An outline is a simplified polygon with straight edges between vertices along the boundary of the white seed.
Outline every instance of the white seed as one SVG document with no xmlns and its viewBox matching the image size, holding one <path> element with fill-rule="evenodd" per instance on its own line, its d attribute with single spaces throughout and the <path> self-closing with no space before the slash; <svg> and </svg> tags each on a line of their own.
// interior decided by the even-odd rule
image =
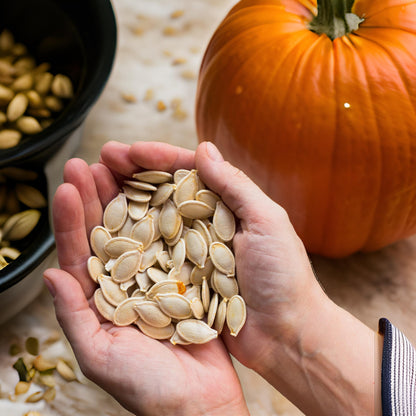
<svg viewBox="0 0 416 416">
<path fill-rule="evenodd" d="M 160 185 L 159 185 L 157 189 L 152 195 L 151 199 L 150 200 L 150 205 L 153 207 L 159 206 L 165 203 L 165 201 L 169 199 L 176 187 L 174 184 L 168 183 L 164 183 Z"/>
<path fill-rule="evenodd" d="M 178 233 L 180 229 L 182 223 L 182 219 L 175 205 L 171 200 L 167 200 L 163 205 L 159 218 L 159 228 L 162 235 L 165 239 L 170 240 L 174 238 Z"/>
<path fill-rule="evenodd" d="M 214 242 L 210 245 L 209 252 L 210 256 L 213 263 L 216 268 L 220 271 L 228 276 L 235 276 L 235 260 L 234 256 L 232 252 L 224 243 L 218 242 Z"/>
<path fill-rule="evenodd" d="M 211 327 L 213 326 L 218 307 L 219 300 L 218 293 L 214 293 L 211 299 L 208 310 L 207 319 L 207 325 Z"/>
<path fill-rule="evenodd" d="M 186 288 L 183 282 L 175 280 L 167 280 L 156 283 L 147 291 L 146 296 L 151 301 L 157 294 L 170 293 L 174 293 L 185 294 Z"/>
<path fill-rule="evenodd" d="M 202 281 L 201 292 L 201 299 L 204 309 L 205 312 L 208 312 L 210 303 L 210 292 L 208 283 L 206 278 L 204 277 Z"/>
<path fill-rule="evenodd" d="M 175 236 L 172 237 L 172 239 L 165 239 L 165 243 L 169 246 L 171 247 L 175 246 L 178 242 L 180 238 L 182 238 L 184 227 L 183 221 L 181 221 L 180 224 L 179 228 Z"/>
<path fill-rule="evenodd" d="M 178 211 L 182 216 L 193 219 L 202 219 L 207 218 L 213 215 L 214 211 L 211 207 L 203 202 L 198 201 L 194 200 L 189 200 L 181 203 L 178 207 Z"/>
<path fill-rule="evenodd" d="M 194 344 L 201 344 L 206 343 L 218 337 L 217 331 L 211 328 L 204 322 L 200 320 L 194 319 L 187 319 L 181 321 L 177 323 L 176 328 L 178 335 L 186 341 L 188 341 Z"/>
<path fill-rule="evenodd" d="M 128 215 L 125 222 L 118 232 L 117 235 L 120 237 L 130 237 L 132 227 L 134 226 L 135 222 L 131 217 L 132 216 Z"/>
<path fill-rule="evenodd" d="M 131 218 L 136 221 L 137 221 L 143 218 L 146 214 L 148 210 L 149 204 L 148 202 L 141 202 L 131 201 L 131 199 L 128 203 L 128 213 Z"/>
<path fill-rule="evenodd" d="M 185 261 L 186 253 L 185 245 L 185 241 L 182 237 L 173 248 L 171 257 L 172 259 L 173 265 L 176 270 L 180 270 Z"/>
<path fill-rule="evenodd" d="M 135 278 L 136 281 L 139 287 L 140 291 L 144 292 L 143 293 L 147 292 L 149 288 L 153 285 L 153 283 L 150 279 L 146 271 L 142 272 L 140 272 L 136 273 Z"/>
<path fill-rule="evenodd" d="M 132 175 L 134 179 L 136 179 L 140 181 L 146 182 L 154 184 L 159 184 L 167 182 L 169 182 L 172 180 L 172 176 L 170 173 L 163 171 L 147 170 L 149 171 L 145 171 L 138 173 L 136 173 Z"/>
<path fill-rule="evenodd" d="M 177 184 L 176 189 L 173 195 L 173 200 L 177 207 L 183 202 L 195 199 L 195 195 L 198 190 L 198 183 L 196 170 L 191 170 L 185 177 L 181 179 L 179 183 Z"/>
<path fill-rule="evenodd" d="M 127 200 L 124 194 L 120 193 L 107 205 L 104 211 L 103 218 L 104 227 L 110 232 L 115 232 L 122 228 L 126 220 L 128 214 L 127 205 Z"/>
<path fill-rule="evenodd" d="M 208 221 L 206 224 L 205 224 L 211 236 L 212 242 L 217 242 L 215 241 L 222 242 L 221 238 L 216 234 L 215 228 L 212 223 Z"/>
<path fill-rule="evenodd" d="M 113 322 L 119 326 L 126 326 L 131 324 L 136 321 L 138 317 L 138 313 L 135 309 L 135 305 L 140 302 L 143 302 L 143 299 L 139 297 L 129 297 L 119 304 L 115 310 Z"/>
<path fill-rule="evenodd" d="M 157 303 L 153 301 L 148 300 L 146 301 L 141 301 L 136 303 L 134 307 L 141 319 L 149 325 L 160 328 L 168 326 L 171 322 L 171 318 L 163 312 L 159 307 Z"/>
<path fill-rule="evenodd" d="M 156 256 L 158 263 L 164 272 L 169 273 L 169 271 L 171 267 L 170 263 L 171 261 L 170 257 L 167 251 L 164 250 L 157 253 Z"/>
<path fill-rule="evenodd" d="M 136 250 L 143 251 L 143 244 L 136 240 L 126 237 L 114 237 L 107 241 L 104 246 L 104 249 L 110 257 L 117 258 L 127 251 L 131 251 Z"/>
<path fill-rule="evenodd" d="M 130 236 L 133 240 L 139 241 L 142 245 L 144 250 L 147 250 L 153 241 L 154 234 L 154 230 L 153 219 L 151 216 L 147 215 L 136 223 L 132 228 Z"/>
<path fill-rule="evenodd" d="M 161 238 L 161 235 L 159 227 L 159 218 L 161 209 L 160 209 L 156 207 L 151 207 L 148 212 L 148 216 L 152 218 L 153 220 L 154 231 L 153 236 L 153 240 L 155 241 Z"/>
<path fill-rule="evenodd" d="M 139 271 L 144 271 L 150 267 L 152 267 L 157 261 L 157 253 L 163 250 L 163 242 L 160 240 L 156 240 L 158 241 L 155 241 L 144 251 L 140 266 Z"/>
<path fill-rule="evenodd" d="M 212 286 L 215 286 L 215 290 L 224 298 L 230 298 L 235 295 L 239 293 L 237 280 L 233 277 L 229 277 L 223 273 L 216 269 L 215 269 L 211 276 L 211 282 Z"/>
<path fill-rule="evenodd" d="M 217 201 L 216 208 L 213 217 L 213 225 L 215 229 L 217 235 L 224 241 L 231 241 L 234 237 L 236 225 L 234 216 L 230 209 L 221 201 Z"/>
<path fill-rule="evenodd" d="M 185 261 L 181 268 L 178 271 L 175 267 L 170 270 L 169 275 L 169 279 L 179 280 L 183 282 L 186 285 L 190 284 L 190 278 L 192 271 L 194 267 L 190 262 Z"/>
<path fill-rule="evenodd" d="M 115 258 L 111 258 L 105 263 L 104 267 L 107 272 L 111 272 L 112 269 L 117 259 Z"/>
<path fill-rule="evenodd" d="M 151 267 L 146 270 L 149 279 L 155 283 L 157 283 L 161 281 L 169 279 L 168 278 L 168 274 L 165 272 L 159 269 L 154 267 Z"/>
<path fill-rule="evenodd" d="M 104 297 L 108 302 L 114 306 L 116 306 L 128 297 L 127 293 L 121 290 L 118 284 L 113 281 L 109 276 L 102 275 L 97 278 L 99 283 Z"/>
<path fill-rule="evenodd" d="M 90 244 L 92 249 L 97 256 L 101 259 L 104 264 L 109 260 L 109 255 L 105 252 L 104 247 L 106 242 L 111 239 L 111 235 L 107 229 L 101 226 L 95 226 L 91 232 L 90 237 Z"/>
<path fill-rule="evenodd" d="M 208 280 L 210 280 L 211 275 L 214 269 L 214 266 L 212 262 L 210 257 L 208 257 L 203 267 L 201 268 L 197 266 L 194 267 L 191 273 L 190 280 L 191 283 L 195 285 L 202 285 L 202 280 L 204 277 Z"/>
<path fill-rule="evenodd" d="M 157 190 L 157 187 L 149 183 L 137 181 L 129 180 L 125 180 L 124 183 L 129 186 L 136 189 L 144 191 L 153 192 Z"/>
<path fill-rule="evenodd" d="M 193 229 L 189 229 L 186 234 L 184 238 L 186 246 L 186 255 L 188 259 L 199 267 L 203 267 L 205 263 L 207 258 L 208 250 L 206 243 L 204 239 L 199 232 Z"/>
<path fill-rule="evenodd" d="M 243 326 L 246 320 L 246 306 L 243 298 L 239 295 L 236 295 L 229 299 L 227 307 L 226 318 L 227 325 L 229 329 L 232 336 L 237 336 L 239 332 Z"/>
<path fill-rule="evenodd" d="M 198 191 L 195 197 L 196 200 L 204 203 L 211 207 L 213 209 L 217 208 L 216 207 L 216 203 L 220 200 L 220 197 L 216 194 L 210 190 L 204 189 L 199 191 Z"/>
<path fill-rule="evenodd" d="M 105 274 L 105 269 L 104 264 L 99 258 L 95 256 L 90 256 L 87 262 L 87 267 L 89 275 L 94 282 L 98 283 L 98 278 L 101 274 Z"/>
<path fill-rule="evenodd" d="M 108 302 L 104 296 L 101 288 L 98 288 L 94 293 L 94 299 L 95 305 L 99 313 L 107 320 L 112 322 L 114 317 L 114 313 L 116 308 L 111 304 Z"/>
<path fill-rule="evenodd" d="M 123 185 L 123 190 L 127 198 L 131 201 L 133 201 L 143 203 L 149 202 L 151 198 L 151 193 L 149 192 L 134 188 L 132 186 L 126 185 L 124 187 Z"/>
<path fill-rule="evenodd" d="M 207 227 L 203 221 L 199 219 L 197 219 L 192 221 L 192 228 L 196 230 L 201 234 L 205 241 L 207 245 L 208 248 L 212 242 L 212 238 L 210 233 Z"/>
<path fill-rule="evenodd" d="M 184 296 L 180 294 L 174 293 L 169 293 L 167 294 L 157 294 L 154 298 L 163 312 L 172 318 L 181 320 L 189 318 L 192 316 L 192 312 L 189 300 Z"/>
<path fill-rule="evenodd" d="M 179 169 L 175 171 L 173 175 L 173 180 L 175 184 L 177 184 L 186 176 L 190 173 L 190 170 L 184 169 Z"/>
<path fill-rule="evenodd" d="M 137 287 L 137 283 L 135 277 L 135 276 L 124 282 L 120 283 L 120 285 L 119 285 L 121 290 L 127 292 L 127 291 L 131 292 L 131 288 L 133 287 L 135 288 Z"/>
<path fill-rule="evenodd" d="M 214 329 L 219 333 L 217 334 L 221 334 L 222 331 L 225 323 L 226 317 L 226 313 L 228 300 L 227 298 L 223 298 L 219 304 L 217 310 L 214 323 Z"/>
<path fill-rule="evenodd" d="M 158 328 L 150 325 L 145 322 L 140 318 L 135 321 L 136 324 L 143 334 L 151 338 L 160 340 L 167 339 L 171 338 L 175 332 L 175 328 L 173 324 L 170 324 L 164 327 Z"/>
<path fill-rule="evenodd" d="M 203 305 L 201 300 L 199 297 L 195 297 L 190 300 L 190 305 L 193 315 L 196 319 L 203 319 L 205 313 Z"/>
<path fill-rule="evenodd" d="M 111 270 L 111 276 L 114 281 L 118 283 L 124 282 L 128 280 L 132 277 L 138 272 L 140 267 L 143 254 L 140 250 L 133 250 L 124 253 L 118 257 Z"/>
<path fill-rule="evenodd" d="M 188 345 L 192 343 L 190 342 L 185 340 L 180 336 L 176 330 L 175 330 L 173 335 L 171 336 L 170 341 L 173 345 Z"/>
<path fill-rule="evenodd" d="M 201 286 L 200 286 L 191 285 L 186 287 L 186 292 L 185 290 L 184 296 L 191 300 L 195 298 L 201 299 Z"/>
</svg>

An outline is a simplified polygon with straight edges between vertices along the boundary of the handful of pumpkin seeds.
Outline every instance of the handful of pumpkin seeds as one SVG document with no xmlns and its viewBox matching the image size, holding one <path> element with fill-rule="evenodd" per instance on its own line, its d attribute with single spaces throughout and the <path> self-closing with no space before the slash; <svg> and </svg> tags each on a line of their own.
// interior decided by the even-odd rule
<svg viewBox="0 0 416 416">
<path fill-rule="evenodd" d="M 163 171 L 145 171 L 134 174 L 132 179 L 125 181 L 122 191 L 106 206 L 103 216 L 103 226 L 96 226 L 91 232 L 90 243 L 95 255 L 88 259 L 88 273 L 99 286 L 94 295 L 96 307 L 103 317 L 119 326 L 136 325 L 147 336 L 157 339 L 170 339 L 172 344 L 203 344 L 217 337 L 227 324 L 232 336 L 236 336 L 244 325 L 246 317 L 246 308 L 244 300 L 239 294 L 238 282 L 235 276 L 235 258 L 231 247 L 236 227 L 234 215 L 216 193 L 206 188 L 195 170 L 179 169 L 173 175 Z"/>
<path fill-rule="evenodd" d="M 28 137 L 40 132 L 51 124 L 56 117 L 64 110 L 67 101 L 73 96 L 73 86 L 69 77 L 63 74 L 51 74 L 50 69 L 50 64 L 45 62 L 38 65 L 27 49 L 25 45 L 15 42 L 13 34 L 5 28 L 0 34 L 0 149 L 11 148 L 19 144 L 23 137 Z"/>
<path fill-rule="evenodd" d="M 0 270 L 5 267 L 14 260 L 21 254 L 18 248 L 19 242 L 25 238 L 31 233 L 38 223 L 41 216 L 41 209 L 47 206 L 47 201 L 42 193 L 33 183 L 38 177 L 37 172 L 14 167 L 7 167 L 0 169 Z"/>
</svg>

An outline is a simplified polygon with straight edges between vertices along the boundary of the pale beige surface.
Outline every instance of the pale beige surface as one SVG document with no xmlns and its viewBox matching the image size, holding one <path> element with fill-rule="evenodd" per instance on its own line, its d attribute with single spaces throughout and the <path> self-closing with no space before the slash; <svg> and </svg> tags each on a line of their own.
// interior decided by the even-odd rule
<svg viewBox="0 0 416 416">
<path fill-rule="evenodd" d="M 230 0 L 114 0 L 119 26 L 119 46 L 113 72 L 106 88 L 87 120 L 82 144 L 77 155 L 91 163 L 98 160 L 100 147 L 108 140 L 118 140 L 129 143 L 139 140 L 160 140 L 193 149 L 197 146 L 193 109 L 199 63 L 211 33 L 234 1 Z M 349 310 L 375 330 L 380 316 L 388 317 L 405 332 L 412 341 L 416 342 L 415 306 L 416 286 L 416 239 L 412 238 L 374 254 L 360 254 L 344 260 L 333 261 L 313 256 L 312 262 L 318 277 L 329 295 L 338 303 Z M 44 403 L 29 406 L 22 403 L 11 403 L 6 399 L 0 400 L 0 415 L 19 416 L 29 409 L 39 409 L 46 415 L 128 415 L 111 398 L 93 385 L 86 383 L 60 383 L 56 400 L 46 407 Z M 58 329 L 49 295 L 45 291 L 41 297 L 9 323 L 0 329 L 0 392 L 4 396 L 11 392 L 16 381 L 16 372 L 10 368 L 14 360 L 6 352 L 11 341 L 23 340 L 28 336 L 38 336 L 42 342 Z M 236 364 L 249 405 L 252 416 L 294 416 L 302 414 L 254 373 Z M 51 355 L 63 355 L 73 361 L 70 350 L 61 337 L 47 353 Z M 133 96 L 137 102 L 129 103 L 122 99 L 123 93 Z M 169 16 L 176 10 L 183 10 L 184 14 L 175 20 Z M 158 100 L 166 104 L 166 111 L 157 111 Z"/>
</svg>

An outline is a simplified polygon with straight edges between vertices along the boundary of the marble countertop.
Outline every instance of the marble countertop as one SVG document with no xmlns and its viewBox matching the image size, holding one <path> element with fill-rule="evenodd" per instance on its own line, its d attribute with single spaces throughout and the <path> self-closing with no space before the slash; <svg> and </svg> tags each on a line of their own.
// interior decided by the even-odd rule
<svg viewBox="0 0 416 416">
<path fill-rule="evenodd" d="M 102 145 L 110 139 L 129 143 L 139 140 L 159 140 L 193 149 L 197 144 L 194 116 L 194 102 L 199 65 L 206 45 L 214 29 L 235 1 L 230 0 L 113 0 L 118 23 L 118 49 L 112 74 L 106 87 L 87 119 L 81 145 L 76 155 L 91 163 L 96 162 Z M 9 322 L 0 327 L 0 416 L 22 416 L 30 410 L 37 410 L 45 416 L 94 415 L 122 416 L 130 414 L 119 406 L 112 398 L 80 374 L 70 348 L 64 338 L 56 321 L 52 301 L 45 289 L 36 300 Z M 412 342 L 416 341 L 415 303 L 416 293 L 416 238 L 410 238 L 376 253 L 355 255 L 343 260 L 329 260 L 312 255 L 311 260 L 318 278 L 331 298 L 375 330 L 380 317 L 384 315 L 404 331 Z M 69 382 L 57 379 L 56 397 L 52 402 L 25 403 L 22 398 L 13 399 L 12 395 L 17 379 L 17 372 L 11 367 L 17 358 L 9 355 L 9 348 L 12 343 L 22 344 L 30 336 L 39 338 L 45 356 L 64 358 L 75 366 L 79 381 Z M 252 416 L 300 416 L 300 412 L 266 382 L 251 371 L 235 362 Z"/>
</svg>

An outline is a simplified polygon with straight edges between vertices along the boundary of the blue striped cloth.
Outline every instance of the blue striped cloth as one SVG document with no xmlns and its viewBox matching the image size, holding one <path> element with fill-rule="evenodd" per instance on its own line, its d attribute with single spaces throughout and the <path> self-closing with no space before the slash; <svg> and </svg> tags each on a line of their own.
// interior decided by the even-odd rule
<svg viewBox="0 0 416 416">
<path fill-rule="evenodd" d="M 383 318 L 379 321 L 379 332 L 384 335 L 382 365 L 382 378 L 381 383 L 383 416 L 416 416 L 416 352 L 409 340 L 393 325 L 387 319 Z"/>
</svg>

